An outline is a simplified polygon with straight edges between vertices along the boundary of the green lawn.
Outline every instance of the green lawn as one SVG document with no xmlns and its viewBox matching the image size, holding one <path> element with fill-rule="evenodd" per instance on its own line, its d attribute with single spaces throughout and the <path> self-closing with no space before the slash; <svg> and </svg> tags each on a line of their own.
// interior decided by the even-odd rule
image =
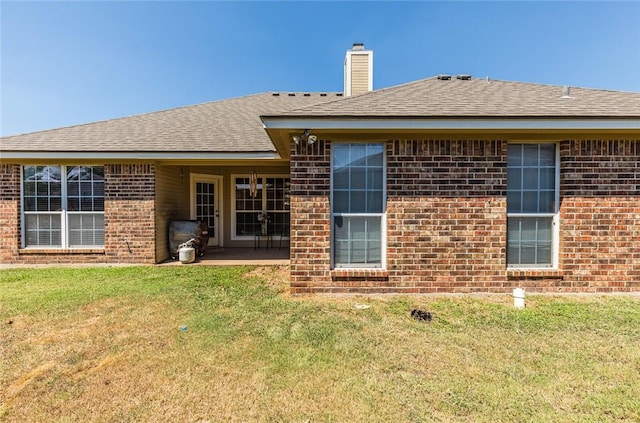
<svg viewBox="0 0 640 423">
<path fill-rule="evenodd" d="M 449 421 L 488 422 L 565 422 L 640 421 L 640 297 L 575 297 L 527 296 L 527 309 L 514 310 L 510 296 L 466 297 L 288 297 L 286 290 L 287 268 L 262 268 L 186 266 L 143 267 L 7 270 L 0 271 L 0 421 L 38 422 L 49 421 L 76 422 L 176 421 L 391 422 Z M 412 320 L 408 313 L 415 307 L 431 311 L 435 319 L 429 323 Z M 355 304 L 368 304 L 369 309 L 356 309 Z"/>
</svg>

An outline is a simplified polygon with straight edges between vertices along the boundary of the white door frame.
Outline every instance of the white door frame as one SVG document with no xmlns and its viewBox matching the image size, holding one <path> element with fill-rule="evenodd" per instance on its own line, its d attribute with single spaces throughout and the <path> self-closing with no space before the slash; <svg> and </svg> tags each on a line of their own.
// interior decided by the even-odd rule
<svg viewBox="0 0 640 423">
<path fill-rule="evenodd" d="M 201 174 L 196 174 L 192 173 L 190 176 L 190 219 L 196 219 L 196 183 L 200 182 L 207 183 L 213 183 L 215 187 L 214 196 L 215 200 L 217 203 L 217 213 L 215 222 L 216 232 L 217 230 L 216 237 L 210 237 L 208 246 L 223 246 L 223 209 L 223 178 L 221 175 Z"/>
</svg>

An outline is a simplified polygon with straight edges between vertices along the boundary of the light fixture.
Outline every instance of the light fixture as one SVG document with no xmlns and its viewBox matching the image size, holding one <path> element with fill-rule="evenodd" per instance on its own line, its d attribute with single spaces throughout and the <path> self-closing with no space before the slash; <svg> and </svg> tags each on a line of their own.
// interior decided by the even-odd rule
<svg viewBox="0 0 640 423">
<path fill-rule="evenodd" d="M 292 138 L 296 145 L 299 145 L 301 141 L 305 141 L 310 145 L 314 144 L 317 140 L 318 139 L 316 135 L 310 134 L 308 129 L 305 129 L 301 135 L 294 135 Z"/>
</svg>

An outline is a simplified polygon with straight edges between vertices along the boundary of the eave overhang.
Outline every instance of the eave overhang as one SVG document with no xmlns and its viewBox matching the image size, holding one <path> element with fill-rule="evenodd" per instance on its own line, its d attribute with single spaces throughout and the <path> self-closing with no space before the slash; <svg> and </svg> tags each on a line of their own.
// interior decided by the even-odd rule
<svg viewBox="0 0 640 423">
<path fill-rule="evenodd" d="M 640 117 L 621 118 L 617 117 L 526 117 L 502 117 L 488 118 L 466 117 L 429 118 L 419 117 L 332 117 L 310 116 L 262 116 L 263 125 L 275 146 L 283 158 L 289 158 L 290 139 L 304 129 L 308 129 L 321 138 L 329 138 L 341 139 L 346 138 L 379 140 L 399 137 L 404 138 L 422 136 L 446 135 L 452 137 L 507 137 L 515 139 L 548 139 L 569 136 L 581 138 L 599 135 L 640 136 Z"/>
<path fill-rule="evenodd" d="M 117 151 L 84 151 L 80 152 L 76 151 L 21 151 L 17 150 L 7 151 L 0 150 L 0 162 L 6 162 L 10 160 L 27 160 L 31 159 L 36 160 L 82 160 L 111 161 L 154 161 L 158 162 L 165 161 L 191 161 L 195 162 L 210 161 L 233 161 L 256 160 L 276 160 L 281 158 L 277 152 L 153 152 L 135 151 L 137 152 Z"/>
</svg>

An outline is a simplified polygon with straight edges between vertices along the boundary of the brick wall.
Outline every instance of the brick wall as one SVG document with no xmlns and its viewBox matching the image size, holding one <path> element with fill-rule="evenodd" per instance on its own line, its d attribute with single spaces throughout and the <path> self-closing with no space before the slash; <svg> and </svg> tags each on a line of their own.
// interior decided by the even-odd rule
<svg viewBox="0 0 640 423">
<path fill-rule="evenodd" d="M 291 192 L 290 214 L 291 220 L 290 247 L 291 275 L 291 289 L 293 293 L 314 292 L 319 291 L 326 287 L 330 278 L 330 210 L 329 205 L 330 183 L 330 144 L 320 140 L 311 146 L 303 142 L 298 146 L 292 143 L 291 148 L 292 154 L 290 170 Z"/>
<path fill-rule="evenodd" d="M 105 248 L 64 250 L 58 249 L 20 249 L 20 165 L 12 164 L 0 164 L 0 235 L 0 263 L 9 264 L 125 263 L 155 263 L 155 198 L 155 167 L 151 165 L 105 165 Z"/>
<path fill-rule="evenodd" d="M 20 166 L 13 164 L 0 164 L 0 263 L 9 263 L 13 261 L 17 254 L 20 240 Z"/>
<path fill-rule="evenodd" d="M 564 281 L 571 290 L 621 291 L 640 290 L 640 140 L 585 140 L 561 143 L 561 227 L 560 266 L 564 272 Z"/>
<path fill-rule="evenodd" d="M 155 166 L 150 164 L 112 164 L 105 167 L 105 251 L 108 262 L 131 263 L 155 263 Z"/>
<path fill-rule="evenodd" d="M 293 293 L 322 292 L 508 292 L 515 287 L 524 287 L 530 291 L 639 291 L 640 284 L 640 141 L 561 141 L 560 269 L 519 271 L 506 269 L 506 140 L 392 140 L 386 142 L 387 165 L 386 266 L 385 270 L 330 270 L 330 142 L 319 142 L 313 145 L 292 146 L 292 212 L 291 289 Z"/>
</svg>

